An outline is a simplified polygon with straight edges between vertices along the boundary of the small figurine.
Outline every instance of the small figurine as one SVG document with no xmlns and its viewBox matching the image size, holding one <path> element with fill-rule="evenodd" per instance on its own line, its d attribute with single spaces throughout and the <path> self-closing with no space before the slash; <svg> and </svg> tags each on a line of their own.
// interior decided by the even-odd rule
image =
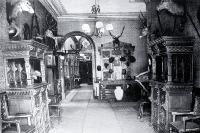
<svg viewBox="0 0 200 133">
<path fill-rule="evenodd" d="M 22 68 L 21 64 L 16 64 L 17 71 L 16 69 L 15 74 L 15 79 L 17 87 L 21 88 L 22 86 L 21 74 Z"/>
<path fill-rule="evenodd" d="M 9 71 L 7 73 L 7 79 L 9 87 L 12 88 L 16 87 L 15 83 L 15 79 L 14 76 L 15 78 L 14 73 L 15 75 L 14 70 L 14 65 L 11 63 L 8 64 Z"/>
</svg>

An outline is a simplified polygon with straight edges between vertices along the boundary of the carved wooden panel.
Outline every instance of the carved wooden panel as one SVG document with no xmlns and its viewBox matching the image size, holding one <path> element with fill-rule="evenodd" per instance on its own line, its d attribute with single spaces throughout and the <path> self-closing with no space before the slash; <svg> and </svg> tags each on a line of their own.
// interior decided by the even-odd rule
<svg viewBox="0 0 200 133">
<path fill-rule="evenodd" d="M 153 128 L 156 130 L 157 130 L 158 126 L 158 107 L 157 103 L 152 103 L 152 115 L 151 113 L 152 117 L 151 115 L 152 120 L 151 120 Z"/>
<path fill-rule="evenodd" d="M 165 104 L 166 98 L 166 91 L 163 91 L 161 88 L 160 93 L 160 101 L 161 105 Z"/>
<path fill-rule="evenodd" d="M 164 107 L 161 107 L 160 111 L 159 112 L 159 133 L 165 133 L 165 132 L 166 128 L 165 130 L 166 124 L 166 109 L 165 111 Z"/>
</svg>

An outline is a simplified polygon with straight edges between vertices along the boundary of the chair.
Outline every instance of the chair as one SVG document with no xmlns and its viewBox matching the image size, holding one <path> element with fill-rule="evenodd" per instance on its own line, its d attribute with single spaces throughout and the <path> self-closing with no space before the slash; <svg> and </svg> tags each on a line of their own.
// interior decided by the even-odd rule
<svg viewBox="0 0 200 133">
<path fill-rule="evenodd" d="M 9 115 L 9 110 L 8 106 L 9 107 L 7 103 L 8 101 L 7 95 L 4 95 L 1 100 L 1 108 L 2 124 L 2 133 L 31 133 L 35 132 L 35 126 L 31 125 L 31 119 L 32 115 L 30 114 L 23 114 Z M 27 123 L 25 124 L 23 123 L 22 125 L 22 121 L 24 118 L 27 119 Z"/>
<path fill-rule="evenodd" d="M 195 103 L 193 112 L 183 113 L 176 112 L 172 112 L 173 122 L 170 123 L 170 133 L 174 132 L 179 133 L 199 133 L 200 131 L 200 97 L 195 97 Z M 178 116 L 182 116 L 182 120 L 178 121 L 176 121 L 176 117 Z"/>
</svg>

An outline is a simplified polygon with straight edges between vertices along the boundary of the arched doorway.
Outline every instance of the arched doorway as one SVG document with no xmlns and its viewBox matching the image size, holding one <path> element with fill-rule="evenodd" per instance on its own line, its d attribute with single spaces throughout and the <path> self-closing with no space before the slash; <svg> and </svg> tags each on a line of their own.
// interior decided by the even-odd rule
<svg viewBox="0 0 200 133">
<path fill-rule="evenodd" d="M 88 80 L 90 83 L 94 83 L 96 80 L 96 49 L 95 44 L 91 37 L 84 33 L 79 31 L 75 31 L 67 33 L 63 38 L 59 46 L 59 51 L 65 54 L 65 60 L 67 60 L 71 57 L 75 58 L 71 60 L 71 62 L 77 60 L 79 60 L 78 63 L 80 66 L 80 62 L 83 66 L 88 67 L 86 70 L 88 70 L 87 73 L 89 76 L 91 73 L 91 79 L 88 75 Z M 85 82 L 83 79 L 85 79 L 84 77 L 80 77 L 80 76 L 85 75 L 83 69 L 77 68 L 74 65 L 74 69 L 77 69 L 75 70 L 68 70 L 69 72 L 72 71 L 75 77 L 74 80 L 78 77 L 82 78 L 82 81 L 80 78 L 80 81 Z M 84 61 L 80 61 L 83 56 L 80 55 L 90 55 L 91 57 L 88 61 L 86 58 L 86 62 Z M 77 73 L 78 71 L 78 75 Z M 80 73 L 81 72 L 83 73 Z M 69 75 L 68 76 L 69 78 Z"/>
</svg>

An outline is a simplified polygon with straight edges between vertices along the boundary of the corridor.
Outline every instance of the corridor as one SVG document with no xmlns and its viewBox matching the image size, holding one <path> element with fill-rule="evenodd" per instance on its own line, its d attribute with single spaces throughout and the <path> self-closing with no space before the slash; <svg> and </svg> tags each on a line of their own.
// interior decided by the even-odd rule
<svg viewBox="0 0 200 133">
<path fill-rule="evenodd" d="M 73 90 L 61 104 L 61 117 L 57 118 L 52 118 L 52 128 L 50 133 L 154 133 L 154 132 L 148 120 L 146 119 L 141 120 L 137 119 L 137 103 L 133 102 L 111 102 L 101 101 L 93 99 L 92 90 L 92 86 L 86 85 L 81 85 L 80 89 Z"/>
</svg>

